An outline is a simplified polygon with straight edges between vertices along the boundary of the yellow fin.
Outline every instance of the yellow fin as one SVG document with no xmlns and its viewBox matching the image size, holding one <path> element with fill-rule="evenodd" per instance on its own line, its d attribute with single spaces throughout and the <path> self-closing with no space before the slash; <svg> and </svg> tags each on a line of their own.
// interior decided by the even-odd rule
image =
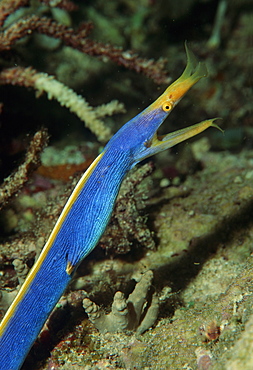
<svg viewBox="0 0 253 370">
<path fill-rule="evenodd" d="M 75 267 L 69 260 L 67 263 L 66 271 L 68 275 L 71 275 Z"/>
</svg>

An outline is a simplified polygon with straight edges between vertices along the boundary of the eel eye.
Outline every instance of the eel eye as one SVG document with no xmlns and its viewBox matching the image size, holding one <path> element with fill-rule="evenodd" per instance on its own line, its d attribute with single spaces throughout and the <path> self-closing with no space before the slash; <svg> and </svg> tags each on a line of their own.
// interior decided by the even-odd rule
<svg viewBox="0 0 253 370">
<path fill-rule="evenodd" d="M 172 104 L 170 103 L 164 103 L 162 106 L 163 111 L 168 112 L 172 110 Z"/>
</svg>

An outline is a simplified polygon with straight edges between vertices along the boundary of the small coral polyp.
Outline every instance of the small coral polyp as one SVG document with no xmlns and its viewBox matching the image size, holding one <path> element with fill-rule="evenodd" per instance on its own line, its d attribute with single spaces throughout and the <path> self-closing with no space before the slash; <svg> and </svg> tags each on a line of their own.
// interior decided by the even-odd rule
<svg viewBox="0 0 253 370">
<path fill-rule="evenodd" d="M 108 315 L 97 305 L 86 297 L 83 301 L 83 306 L 90 320 L 101 333 L 111 332 L 109 333 L 123 332 L 128 330 L 135 331 L 139 334 L 143 333 L 151 327 L 155 322 L 157 318 L 159 309 L 159 303 L 157 295 L 153 293 L 149 302 L 147 297 L 150 289 L 153 278 L 153 272 L 149 269 L 141 278 L 128 298 L 126 299 L 123 293 L 119 291 L 115 293 L 111 311 Z"/>
</svg>

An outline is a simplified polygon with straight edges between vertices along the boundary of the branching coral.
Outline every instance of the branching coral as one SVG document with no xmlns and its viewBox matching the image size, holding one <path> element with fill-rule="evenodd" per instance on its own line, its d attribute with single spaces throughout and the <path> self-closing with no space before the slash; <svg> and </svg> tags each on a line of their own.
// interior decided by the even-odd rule
<svg viewBox="0 0 253 370">
<path fill-rule="evenodd" d="M 92 56 L 102 57 L 106 57 L 114 62 L 127 68 L 132 69 L 139 73 L 143 73 L 157 83 L 168 82 L 168 78 L 166 73 L 164 70 L 165 60 L 163 59 L 157 61 L 141 58 L 136 54 L 131 51 L 124 51 L 122 48 L 113 46 L 109 44 L 104 44 L 91 39 L 87 37 L 92 29 L 92 26 L 90 22 L 84 23 L 76 31 L 69 27 L 65 26 L 45 17 L 39 17 L 35 15 L 32 15 L 16 22 L 3 31 L 0 35 L 0 51 L 8 50 L 14 45 L 16 41 L 32 33 L 34 31 L 62 40 L 66 45 Z"/>
<path fill-rule="evenodd" d="M 7 202 L 16 192 L 22 188 L 24 184 L 28 181 L 30 172 L 39 166 L 40 162 L 40 155 L 46 144 L 48 140 L 48 136 L 47 131 L 41 130 L 36 133 L 31 141 L 28 149 L 26 154 L 24 162 L 19 166 L 15 173 L 11 174 L 10 176 L 6 178 L 0 188 L 0 208 L 2 208 Z"/>
<path fill-rule="evenodd" d="M 75 113 L 97 137 L 99 141 L 104 142 L 110 138 L 111 132 L 109 128 L 105 126 L 103 122 L 99 117 L 121 112 L 125 109 L 122 104 L 115 100 L 94 109 L 92 109 L 82 96 L 76 94 L 74 91 L 58 81 L 52 76 L 50 76 L 45 73 L 39 73 L 32 68 L 14 67 L 16 68 L 4 69 L 0 74 L 0 84 L 9 84 L 29 87 L 33 87 L 36 91 L 38 96 L 44 92 L 48 93 L 48 99 L 55 98 L 62 106 L 66 106 L 70 111 Z"/>
<path fill-rule="evenodd" d="M 112 305 L 112 309 L 110 313 L 106 314 L 93 302 L 86 297 L 83 301 L 83 306 L 90 320 L 101 333 L 110 332 L 114 333 L 117 332 L 122 332 L 128 330 L 135 330 L 140 335 L 153 325 L 157 318 L 159 309 L 158 298 L 154 293 L 148 305 L 147 295 L 151 285 L 153 277 L 153 273 L 149 270 L 144 274 L 136 285 L 133 291 L 126 300 L 123 293 L 119 291 L 115 294 Z"/>
<path fill-rule="evenodd" d="M 23 6 L 27 5 L 27 4 L 29 0 L 2 0 L 0 4 L 0 26 L 3 26 L 5 19 L 12 13 L 19 8 Z"/>
<path fill-rule="evenodd" d="M 71 112 L 75 113 L 96 136 L 100 142 L 105 143 L 110 137 L 112 133 L 109 127 L 104 124 L 103 119 L 106 115 L 110 115 L 124 111 L 123 105 L 116 101 L 112 101 L 96 108 L 91 107 L 81 95 L 79 95 L 54 77 L 43 72 L 39 72 L 30 65 L 24 66 L 27 62 L 22 60 L 22 66 L 17 66 L 13 68 L 12 58 L 15 53 L 16 44 L 21 40 L 25 40 L 23 46 L 27 45 L 27 41 L 35 32 L 62 41 L 64 45 L 89 55 L 98 57 L 105 61 L 110 60 L 124 67 L 146 75 L 158 83 L 165 82 L 169 80 L 164 69 L 165 60 L 161 60 L 157 61 L 140 58 L 137 54 L 109 44 L 105 44 L 88 37 L 93 26 L 90 22 L 82 23 L 77 30 L 48 17 L 51 11 L 47 12 L 47 17 L 40 14 L 45 14 L 46 9 L 63 8 L 66 12 L 77 9 L 77 5 L 70 1 L 66 0 L 53 1 L 47 0 L 42 0 L 38 3 L 27 0 L 3 0 L 0 4 L 0 49 L 3 67 L 0 74 L 0 85 L 16 85 L 36 89 L 36 97 L 45 92 L 49 99 L 55 98 L 62 106 L 67 107 Z M 5 203 L 6 197 L 2 192 L 1 197 L 2 203 Z M 12 186 L 11 194 L 14 194 L 14 187 Z M 44 11 L 39 8 L 42 4 Z M 4 185 L 4 192 L 6 192 L 6 186 Z"/>
</svg>

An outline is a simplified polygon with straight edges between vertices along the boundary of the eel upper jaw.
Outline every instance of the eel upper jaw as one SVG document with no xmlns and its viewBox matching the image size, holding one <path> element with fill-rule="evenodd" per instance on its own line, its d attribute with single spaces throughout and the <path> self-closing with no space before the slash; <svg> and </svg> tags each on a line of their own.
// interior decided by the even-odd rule
<svg viewBox="0 0 253 370">
<path fill-rule="evenodd" d="M 161 125 L 168 115 L 180 101 L 190 88 L 198 82 L 202 78 L 208 75 L 206 65 L 202 62 L 198 62 L 192 51 L 188 47 L 186 43 L 185 46 L 187 57 L 187 64 L 185 69 L 181 76 L 166 89 L 165 91 L 153 104 L 153 109 L 163 109 L 168 114 L 165 114 L 159 126 Z M 213 120 L 208 120 L 179 131 L 158 137 L 157 130 L 151 139 L 145 143 L 146 147 L 155 149 L 158 151 L 164 150 L 177 144 L 191 137 L 204 130 L 208 127 L 213 125 Z M 154 150 L 150 151 L 150 155 L 154 155 Z"/>
</svg>

